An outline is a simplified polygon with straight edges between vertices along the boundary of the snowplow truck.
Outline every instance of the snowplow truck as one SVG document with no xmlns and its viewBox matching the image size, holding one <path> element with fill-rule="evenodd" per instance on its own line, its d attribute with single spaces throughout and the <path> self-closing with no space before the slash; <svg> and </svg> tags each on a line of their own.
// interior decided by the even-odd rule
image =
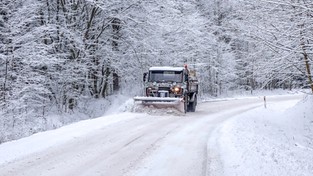
<svg viewBox="0 0 313 176">
<path fill-rule="evenodd" d="M 173 107 L 184 113 L 189 112 L 195 112 L 197 104 L 198 82 L 195 71 L 188 69 L 186 65 L 183 67 L 151 67 L 148 72 L 143 74 L 144 88 L 144 96 L 137 96 L 133 98 L 137 102 L 141 102 L 142 105 L 149 106 L 153 106 L 157 108 L 162 108 Z"/>
</svg>

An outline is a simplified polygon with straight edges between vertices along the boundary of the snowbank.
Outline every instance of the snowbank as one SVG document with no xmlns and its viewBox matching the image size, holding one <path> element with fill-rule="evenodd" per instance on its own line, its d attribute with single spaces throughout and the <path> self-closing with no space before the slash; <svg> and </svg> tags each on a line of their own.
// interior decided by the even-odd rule
<svg viewBox="0 0 313 176">
<path fill-rule="evenodd" d="M 269 105 L 267 109 L 261 108 L 248 112 L 230 120 L 219 129 L 220 137 L 217 141 L 217 149 L 222 157 L 222 169 L 225 175 L 273 175 L 313 175 L 313 100 L 313 96 L 307 96 L 304 100 L 296 104 L 297 102 L 274 103 Z M 289 108 L 295 104 L 296 106 Z"/>
</svg>

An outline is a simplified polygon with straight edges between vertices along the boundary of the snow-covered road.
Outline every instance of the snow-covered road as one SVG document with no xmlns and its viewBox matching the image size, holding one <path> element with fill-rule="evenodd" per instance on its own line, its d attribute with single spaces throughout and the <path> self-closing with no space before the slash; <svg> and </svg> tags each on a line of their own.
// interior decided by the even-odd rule
<svg viewBox="0 0 313 176">
<path fill-rule="evenodd" d="M 144 113 L 120 113 L 106 116 L 96 119 L 84 121 L 55 130 L 37 134 L 24 139 L 10 142 L 0 145 L 0 175 L 11 176 L 31 176 L 80 175 L 127 176 L 158 176 L 162 175 L 171 176 L 188 176 L 217 175 L 221 172 L 222 166 L 218 152 L 211 148 L 215 141 L 213 131 L 222 126 L 224 122 L 237 115 L 258 107 L 263 107 L 263 97 L 255 97 L 203 103 L 199 104 L 195 113 L 188 113 L 182 116 L 172 115 L 148 115 Z M 268 104 L 278 103 L 282 101 L 298 101 L 303 97 L 299 95 L 290 95 L 288 96 L 278 96 L 266 99 Z"/>
</svg>

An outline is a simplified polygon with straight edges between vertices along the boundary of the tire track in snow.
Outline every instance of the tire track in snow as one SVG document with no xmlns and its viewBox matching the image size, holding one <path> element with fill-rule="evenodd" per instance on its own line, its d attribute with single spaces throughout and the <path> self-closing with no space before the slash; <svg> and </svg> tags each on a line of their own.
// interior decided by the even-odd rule
<svg viewBox="0 0 313 176">
<path fill-rule="evenodd" d="M 160 118 L 142 117 L 142 116 L 131 121 L 118 123 L 109 126 L 83 137 L 77 138 L 60 147 L 50 149 L 28 157 L 1 167 L 0 174 L 8 176 L 13 175 L 64 175 L 100 175 L 105 173 L 115 175 L 123 175 L 123 171 L 127 170 L 128 167 L 133 165 L 150 153 L 154 151 L 151 150 L 157 147 L 156 143 L 160 141 L 168 135 L 176 126 L 171 125 L 171 121 L 180 120 L 176 118 Z M 115 166 L 119 163 L 119 167 Z"/>
</svg>

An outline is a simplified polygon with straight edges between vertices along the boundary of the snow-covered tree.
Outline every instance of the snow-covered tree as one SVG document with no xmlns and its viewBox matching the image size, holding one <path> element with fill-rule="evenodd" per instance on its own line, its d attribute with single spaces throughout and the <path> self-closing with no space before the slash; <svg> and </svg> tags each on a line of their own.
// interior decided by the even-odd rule
<svg viewBox="0 0 313 176">
<path fill-rule="evenodd" d="M 260 45 L 256 45 L 256 53 L 262 53 L 262 56 L 260 64 L 261 68 L 259 73 L 260 77 L 264 77 L 260 80 L 263 84 L 263 87 L 271 88 L 300 86 L 303 82 L 304 75 L 307 75 L 309 84 L 311 86 L 310 64 L 309 64 L 311 47 L 310 46 L 311 35 L 308 31 L 312 30 L 311 9 L 312 3 L 305 1 L 295 1 L 291 0 L 285 1 L 255 1 L 252 0 L 248 1 L 240 1 L 244 8 L 241 12 L 241 17 L 244 17 L 242 30 L 245 31 L 244 33 L 256 41 L 261 42 Z"/>
<path fill-rule="evenodd" d="M 130 96 L 142 93 L 142 75 L 151 66 L 182 66 L 186 64 L 197 71 L 202 95 L 216 96 L 236 90 L 245 90 L 287 88 L 312 86 L 311 70 L 312 54 L 312 3 L 307 1 L 281 0 L 270 1 L 260 0 L 239 1 L 227 0 L 198 1 L 177 0 L 151 1 L 133 0 L 126 1 L 120 0 L 111 1 L 88 0 L 46 0 L 42 1 L 30 0 L 1 0 L 0 12 L 0 111 L 7 114 L 0 121 L 4 135 L 0 136 L 0 142 L 15 136 L 29 134 L 49 128 L 47 113 L 71 113 L 88 109 L 88 102 L 104 99 L 114 93 L 122 93 Z M 62 124 L 78 120 L 68 118 L 55 120 Z M 308 82 L 304 81 L 306 75 Z"/>
</svg>

